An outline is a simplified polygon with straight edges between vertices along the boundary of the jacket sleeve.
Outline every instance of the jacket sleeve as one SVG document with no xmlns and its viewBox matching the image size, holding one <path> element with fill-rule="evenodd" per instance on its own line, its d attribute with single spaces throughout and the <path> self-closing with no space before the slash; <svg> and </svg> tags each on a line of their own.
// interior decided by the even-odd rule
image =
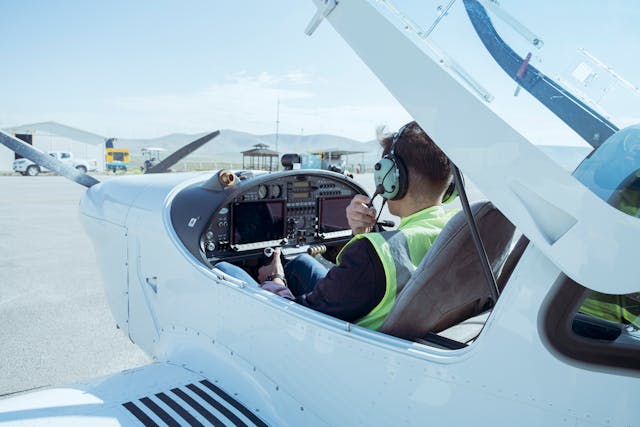
<svg viewBox="0 0 640 427">
<path fill-rule="evenodd" d="M 261 288 L 284 298 L 293 300 L 294 297 L 290 290 L 284 285 L 277 283 L 273 281 L 267 281 L 259 285 Z"/>
<path fill-rule="evenodd" d="M 297 297 L 295 300 L 299 303 L 313 309 L 346 321 L 353 322 L 369 313 L 383 298 L 386 288 L 386 281 L 382 263 L 370 242 L 366 239 L 360 239 L 349 245 L 341 255 L 341 264 L 330 269 L 325 278 L 317 282 L 313 291 Z"/>
</svg>

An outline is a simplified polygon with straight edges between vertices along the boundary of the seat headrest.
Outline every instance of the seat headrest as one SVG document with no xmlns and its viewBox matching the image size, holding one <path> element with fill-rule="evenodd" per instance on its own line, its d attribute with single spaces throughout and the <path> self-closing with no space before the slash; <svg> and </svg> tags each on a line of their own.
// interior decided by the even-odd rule
<svg viewBox="0 0 640 427">
<path fill-rule="evenodd" d="M 397 295 L 395 303 L 379 331 L 406 339 L 423 338 L 429 332 L 437 332 L 480 313 L 492 306 L 495 302 L 482 272 L 482 268 L 464 212 L 460 211 L 449 221 L 423 259 L 409 281 Z M 471 204 L 471 210 L 476 220 L 481 237 L 495 277 L 506 259 L 515 228 L 488 200 Z"/>
</svg>

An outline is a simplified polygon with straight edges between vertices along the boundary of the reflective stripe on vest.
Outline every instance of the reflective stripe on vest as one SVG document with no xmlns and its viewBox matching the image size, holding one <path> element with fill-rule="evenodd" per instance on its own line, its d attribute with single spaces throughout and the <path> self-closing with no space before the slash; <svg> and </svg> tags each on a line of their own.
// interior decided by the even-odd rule
<svg viewBox="0 0 640 427">
<path fill-rule="evenodd" d="M 418 265 L 446 223 L 456 212 L 452 211 L 445 212 L 442 206 L 435 206 L 423 210 L 402 219 L 398 229 L 379 233 L 368 233 L 356 235 L 342 250 L 337 258 L 338 264 L 345 248 L 353 242 L 360 239 L 365 238 L 370 241 L 382 263 L 385 272 L 386 286 L 385 293 L 381 301 L 366 315 L 355 323 L 361 326 L 376 330 L 380 327 L 395 301 L 397 295 L 407 283 Z"/>
</svg>

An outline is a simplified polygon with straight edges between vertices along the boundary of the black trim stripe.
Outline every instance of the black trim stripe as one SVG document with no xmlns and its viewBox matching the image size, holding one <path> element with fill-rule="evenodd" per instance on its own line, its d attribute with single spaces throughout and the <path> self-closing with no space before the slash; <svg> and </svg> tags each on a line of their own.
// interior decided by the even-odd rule
<svg viewBox="0 0 640 427">
<path fill-rule="evenodd" d="M 172 392 L 185 402 L 192 407 L 216 427 L 225 427 L 225 424 L 221 421 L 215 416 L 182 390 L 178 388 L 175 388 L 170 391 Z"/>
<path fill-rule="evenodd" d="M 193 427 L 204 427 L 203 425 L 180 405 L 164 393 L 161 392 L 154 395 L 166 404 L 177 413 L 186 421 Z"/>
<path fill-rule="evenodd" d="M 159 425 L 155 422 L 136 405 L 132 402 L 127 402 L 122 405 L 141 422 L 146 427 L 159 427 Z"/>
<path fill-rule="evenodd" d="M 180 427 L 180 425 L 175 419 L 148 397 L 144 397 L 139 400 L 146 406 L 164 422 L 170 427 Z"/>
<path fill-rule="evenodd" d="M 254 423 L 256 426 L 263 427 L 268 427 L 266 423 L 265 423 L 254 414 L 228 394 L 218 387 L 207 380 L 200 381 L 200 383 L 221 397 Z"/>
<path fill-rule="evenodd" d="M 200 388 L 194 384 L 190 384 L 185 386 L 221 413 L 227 418 L 235 425 L 241 427 L 248 427 L 248 425 L 244 422 L 232 412 L 228 408 L 221 404 Z"/>
</svg>

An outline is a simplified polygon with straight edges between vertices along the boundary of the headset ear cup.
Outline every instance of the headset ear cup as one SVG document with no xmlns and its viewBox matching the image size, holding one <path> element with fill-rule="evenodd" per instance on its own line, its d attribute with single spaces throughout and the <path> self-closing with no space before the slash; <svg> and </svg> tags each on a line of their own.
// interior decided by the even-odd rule
<svg viewBox="0 0 640 427">
<path fill-rule="evenodd" d="M 442 201 L 443 204 L 449 203 L 455 200 L 455 199 L 458 195 L 457 186 L 456 188 L 455 181 L 452 180 L 449 185 L 443 196 Z"/>
<path fill-rule="evenodd" d="M 399 184 L 397 179 L 398 173 L 397 171 L 396 162 L 387 155 L 376 163 L 374 167 L 374 179 L 376 188 L 382 187 L 383 191 L 379 194 L 386 199 L 393 199 L 398 194 Z"/>
<path fill-rule="evenodd" d="M 397 190 L 394 196 L 389 199 L 393 200 L 397 200 L 402 199 L 405 195 L 407 191 L 408 187 L 408 174 L 407 169 L 403 161 L 399 156 L 395 155 L 393 158 L 395 166 L 397 171 L 395 175 L 396 179 L 395 179 Z"/>
</svg>

